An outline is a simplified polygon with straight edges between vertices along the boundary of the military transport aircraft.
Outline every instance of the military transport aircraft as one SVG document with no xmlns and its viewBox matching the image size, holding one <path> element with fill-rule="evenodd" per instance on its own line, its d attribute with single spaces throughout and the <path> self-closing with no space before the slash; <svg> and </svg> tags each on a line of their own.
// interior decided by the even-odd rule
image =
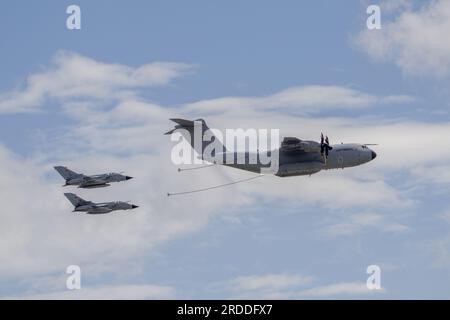
<svg viewBox="0 0 450 320">
<path fill-rule="evenodd" d="M 322 170 L 334 169 L 358 166 L 368 162 L 376 158 L 377 154 L 367 146 L 374 144 L 366 144 L 346 143 L 330 145 L 328 137 L 324 137 L 322 133 L 320 142 L 303 140 L 293 137 L 286 137 L 284 138 L 278 151 L 278 169 L 274 174 L 280 177 L 284 177 L 304 175 L 311 175 Z M 200 119 L 194 121 L 182 119 L 170 119 L 177 124 L 174 128 L 164 134 L 171 134 L 180 129 L 181 133 L 188 141 L 196 152 L 200 155 L 203 160 L 213 162 L 217 159 L 217 155 L 223 153 L 223 158 L 230 153 L 220 141 L 218 142 L 215 136 L 209 141 L 205 141 L 201 138 L 201 143 L 194 144 L 194 129 L 195 125 L 201 125 L 202 137 L 209 129 L 204 120 Z M 247 152 L 243 153 L 233 152 L 232 158 L 237 159 L 239 155 L 247 160 L 244 164 L 240 164 L 235 161 L 231 164 L 224 160 L 218 163 L 228 166 L 257 173 L 261 173 L 262 169 L 271 165 L 262 164 L 260 160 L 260 153 L 251 153 Z M 207 146 L 214 142 L 218 146 L 219 151 L 224 151 L 216 154 L 212 153 L 213 158 L 204 155 L 204 151 Z M 247 159 L 258 159 L 252 165 Z M 269 156 L 273 151 L 268 152 Z"/>
<path fill-rule="evenodd" d="M 138 208 L 138 206 L 130 204 L 126 202 L 117 201 L 119 202 L 95 203 L 91 202 L 83 199 L 72 193 L 65 193 L 66 198 L 71 202 L 74 207 L 74 212 L 84 212 L 87 214 L 104 214 L 119 210 L 129 210 L 133 209 Z"/>
<path fill-rule="evenodd" d="M 98 188 L 110 186 L 110 184 L 108 183 L 126 181 L 132 179 L 132 177 L 123 175 L 119 173 L 111 173 L 103 174 L 88 176 L 74 172 L 62 166 L 57 166 L 53 168 L 66 180 L 65 186 L 77 186 L 80 188 Z"/>
</svg>

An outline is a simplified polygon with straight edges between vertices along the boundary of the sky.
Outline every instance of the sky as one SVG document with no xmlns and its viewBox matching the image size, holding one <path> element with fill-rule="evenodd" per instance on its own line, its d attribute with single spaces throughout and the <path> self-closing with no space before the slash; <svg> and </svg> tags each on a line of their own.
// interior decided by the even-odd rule
<svg viewBox="0 0 450 320">
<path fill-rule="evenodd" d="M 36 1 L 5 1 L 0 12 L 0 203 L 0 298 L 43 299 L 230 299 L 235 298 L 318 299 L 450 299 L 450 163 L 450 39 L 450 2 L 444 0 L 424 1 L 395 0 L 391 1 L 248 1 Z M 167 193 L 208 187 L 251 177 L 253 174 L 220 166 L 178 173 L 170 157 L 173 144 L 163 133 L 172 128 L 171 117 L 204 118 L 211 128 L 278 128 L 281 135 L 316 141 L 323 130 L 332 142 L 376 143 L 377 159 L 360 167 L 322 172 L 308 177 L 279 178 L 271 176 L 207 192 L 168 198 Z M 61 187 L 62 179 L 52 168 L 61 164 L 81 173 L 123 172 L 136 178 L 107 188 L 88 190 Z M 72 191 L 93 202 L 121 200 L 140 205 L 138 210 L 96 216 L 71 213 L 73 208 L 62 193 Z M 82 290 L 66 289 L 66 267 L 78 264 L 82 273 Z M 368 30 L 366 8 L 373 3 L 381 7 L 381 30 Z M 73 3 L 81 8 L 81 30 L 68 30 L 66 8 Z M 369 290 L 366 284 L 370 264 L 381 268 L 381 290 Z"/>
</svg>

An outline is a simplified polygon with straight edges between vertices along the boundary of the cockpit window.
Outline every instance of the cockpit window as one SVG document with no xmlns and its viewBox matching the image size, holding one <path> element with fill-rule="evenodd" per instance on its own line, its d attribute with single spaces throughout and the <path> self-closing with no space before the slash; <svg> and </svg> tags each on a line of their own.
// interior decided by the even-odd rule
<svg viewBox="0 0 450 320">
<path fill-rule="evenodd" d="M 345 151 L 350 151 L 354 149 L 350 148 L 342 148 L 340 149 L 336 149 L 336 152 Z"/>
</svg>

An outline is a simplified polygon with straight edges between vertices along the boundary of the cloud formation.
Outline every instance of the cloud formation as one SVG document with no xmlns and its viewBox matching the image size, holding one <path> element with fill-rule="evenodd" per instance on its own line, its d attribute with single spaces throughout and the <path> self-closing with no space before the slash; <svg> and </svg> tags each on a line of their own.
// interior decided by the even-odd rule
<svg viewBox="0 0 450 320">
<path fill-rule="evenodd" d="M 3 299 L 42 300 L 137 300 L 160 299 L 174 299 L 175 290 L 172 287 L 152 285 L 119 285 L 117 286 L 88 287 L 78 290 L 71 290 L 57 291 L 48 293 L 36 294 L 31 294 L 20 296 L 1 297 Z"/>
<path fill-rule="evenodd" d="M 382 214 L 367 212 L 357 214 L 353 214 L 348 217 L 346 216 L 339 216 L 338 222 L 327 225 L 322 231 L 324 235 L 332 237 L 332 238 L 344 236 L 352 236 L 373 229 L 383 232 L 389 232 L 396 233 L 408 231 L 409 227 L 400 223 L 393 221 Z"/>
<path fill-rule="evenodd" d="M 391 103 L 403 103 L 412 101 L 413 97 L 403 95 L 377 96 L 346 87 L 329 85 L 329 86 L 314 85 L 289 88 L 274 94 L 262 97 L 227 97 L 200 101 L 184 105 L 185 112 L 193 112 L 205 114 L 214 114 L 233 113 L 237 111 L 248 113 L 252 112 L 271 111 L 284 112 L 288 111 L 300 114 L 313 114 L 325 110 L 331 110 L 360 109 L 379 104 Z"/>
<path fill-rule="evenodd" d="M 393 62 L 405 73 L 413 75 L 419 75 L 423 74 L 435 76 L 450 76 L 450 42 L 447 35 L 450 31 L 450 2 L 445 0 L 421 2 L 420 8 L 415 9 L 403 1 L 381 7 L 386 8 L 386 12 L 397 12 L 392 20 L 385 20 L 382 9 L 382 30 L 362 30 L 355 40 L 359 47 L 371 57 L 377 60 Z"/>
<path fill-rule="evenodd" d="M 381 294 L 385 292 L 385 289 L 373 290 L 369 290 L 365 282 L 345 282 L 333 283 L 325 285 L 317 285 L 318 279 L 314 277 L 291 273 L 283 273 L 281 274 L 272 274 L 245 276 L 238 277 L 231 279 L 225 283 L 217 284 L 217 287 L 223 286 L 223 289 L 231 291 L 233 296 L 238 299 L 247 299 L 251 298 L 264 299 L 295 299 L 324 298 L 340 298 L 365 295 Z"/>
<path fill-rule="evenodd" d="M 450 159 L 450 125 L 444 122 L 435 124 L 392 119 L 385 121 L 373 118 L 313 117 L 319 109 L 354 110 L 390 103 L 408 103 L 413 98 L 399 94 L 381 96 L 339 86 L 307 86 L 288 88 L 277 93 L 260 97 L 225 97 L 182 104 L 177 109 L 149 102 L 140 97 L 138 89 L 142 87 L 164 85 L 192 69 L 186 64 L 148 64 L 137 68 L 101 62 L 72 53 L 59 53 L 47 71 L 30 75 L 24 89 L 1 94 L 0 105 L 5 113 L 44 109 L 47 102 L 57 101 L 61 108 L 56 110 L 73 120 L 58 138 L 46 136 L 41 146 L 42 153 L 23 157 L 0 145 L 0 176 L 7 187 L 1 194 L 4 212 L 0 217 L 0 279 L 28 276 L 51 276 L 65 269 L 67 265 L 77 263 L 92 277 L 108 271 L 113 279 L 125 269 L 136 276 L 140 275 L 139 265 L 144 260 L 151 260 L 156 248 L 163 243 L 201 229 L 213 217 L 224 212 L 243 212 L 242 208 L 261 205 L 261 199 L 274 206 L 281 204 L 296 207 L 311 206 L 333 212 L 342 210 L 349 214 L 348 228 L 337 225 L 335 220 L 320 224 L 320 228 L 332 230 L 336 235 L 351 234 L 369 228 L 379 231 L 397 231 L 408 226 L 389 218 L 390 210 L 413 209 L 416 199 L 404 187 L 392 184 L 389 174 L 401 172 L 407 182 L 418 166 L 429 165 L 441 166 Z M 211 168 L 207 175 L 190 172 L 179 174 L 170 162 L 170 140 L 162 134 L 172 125 L 168 119 L 177 115 L 189 118 L 206 117 L 211 127 L 282 128 L 282 134 L 316 140 L 324 127 L 334 143 L 347 142 L 379 143 L 377 162 L 360 169 L 324 172 L 320 176 L 289 178 L 264 177 L 254 184 L 240 185 L 214 191 L 214 196 L 194 195 L 187 197 L 167 198 L 166 192 L 181 191 L 233 181 L 250 174 L 228 168 Z M 93 192 L 80 191 L 82 196 L 92 201 L 131 200 L 141 207 L 129 214 L 112 214 L 105 217 L 95 217 L 71 214 L 72 207 L 62 195 L 59 178 L 52 168 L 56 164 L 67 165 L 75 170 L 90 174 L 105 171 L 125 171 L 136 178 L 127 184 Z M 270 293 L 277 297 L 280 291 L 295 291 L 287 297 L 301 296 L 302 286 L 310 280 L 302 275 L 272 273 L 267 275 L 238 277 L 229 283 L 241 291 Z M 303 293 L 318 296 L 326 292 L 331 295 L 342 292 L 364 293 L 358 283 L 341 283 Z M 415 146 L 422 145 L 439 136 L 441 147 L 418 153 Z M 123 288 L 136 289 L 139 297 L 151 296 L 153 287 L 129 287 L 125 284 Z M 93 287 L 85 297 L 94 296 L 105 292 L 102 287 Z M 162 288 L 162 296 L 170 295 L 171 289 Z M 61 297 L 69 295 L 55 290 L 48 290 Z M 370 213 L 359 217 L 363 209 Z M 32 292 L 26 295 L 33 296 L 41 293 Z M 301 113 L 293 116 L 293 111 Z"/>
<path fill-rule="evenodd" d="M 307 277 L 296 274 L 268 274 L 260 276 L 244 276 L 233 279 L 228 283 L 231 289 L 238 292 L 246 291 L 259 290 L 276 290 L 289 288 L 307 284 L 312 281 L 312 277 Z"/>
<path fill-rule="evenodd" d="M 368 290 L 366 283 L 356 282 L 342 282 L 340 283 L 335 283 L 327 285 L 315 287 L 304 291 L 300 292 L 300 296 L 320 298 L 332 297 L 341 296 L 358 296 L 370 294 L 380 294 L 386 291 L 382 288 L 379 290 Z"/>
<path fill-rule="evenodd" d="M 66 51 L 60 51 L 53 58 L 50 66 L 42 71 L 29 75 L 26 80 L 24 87 L 0 95 L 0 113 L 32 112 L 37 110 L 48 99 L 56 99 L 61 102 L 70 99 L 78 100 L 87 98 L 96 100 L 115 99 L 132 94 L 133 90 L 140 88 L 166 85 L 171 81 L 191 71 L 193 66 L 181 63 L 156 62 L 143 65 L 135 68 L 119 64 L 111 64 L 100 62 L 85 56 Z"/>
</svg>

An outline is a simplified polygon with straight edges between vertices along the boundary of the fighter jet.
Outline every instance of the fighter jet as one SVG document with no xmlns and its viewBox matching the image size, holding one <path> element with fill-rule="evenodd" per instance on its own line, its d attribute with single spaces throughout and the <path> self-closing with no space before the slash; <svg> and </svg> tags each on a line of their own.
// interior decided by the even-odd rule
<svg viewBox="0 0 450 320">
<path fill-rule="evenodd" d="M 110 183 L 114 182 L 118 182 L 125 181 L 132 179 L 132 177 L 123 175 L 118 173 L 111 173 L 103 174 L 88 176 L 74 172 L 62 166 L 57 166 L 53 168 L 66 180 L 65 186 L 77 186 L 80 188 L 98 188 L 110 186 Z"/>
<path fill-rule="evenodd" d="M 65 193 L 66 198 L 71 202 L 74 207 L 74 212 L 84 212 L 87 214 L 105 214 L 109 213 L 113 211 L 122 210 L 129 210 L 133 209 L 138 208 L 138 206 L 130 204 L 126 202 L 119 202 L 95 203 L 85 200 L 72 193 Z"/>
<path fill-rule="evenodd" d="M 376 158 L 377 154 L 367 146 L 374 144 L 367 144 L 345 143 L 330 145 L 328 137 L 321 134 L 321 142 L 302 140 L 295 137 L 286 137 L 284 138 L 278 151 L 279 156 L 278 163 L 278 170 L 273 174 L 279 177 L 285 177 L 307 175 L 311 175 L 324 170 L 352 167 L 364 164 Z M 260 160 L 260 153 L 241 153 L 228 151 L 222 143 L 210 132 L 213 138 L 206 142 L 203 136 L 209 129 L 206 123 L 202 118 L 194 121 L 182 119 L 170 119 L 177 124 L 175 128 L 165 133 L 169 135 L 180 129 L 185 129 L 180 132 L 188 141 L 201 159 L 211 162 L 217 162 L 217 156 L 222 157 L 219 163 L 227 166 L 257 173 L 261 173 L 261 169 L 271 166 L 266 164 L 262 164 Z M 194 144 L 194 128 L 196 124 L 201 126 L 201 143 Z M 235 161 L 232 163 L 225 161 L 226 155 L 232 153 L 231 158 L 236 159 L 240 157 L 246 160 L 245 164 L 240 164 Z M 214 143 L 217 147 L 211 155 L 204 154 L 205 148 Z M 247 159 L 257 159 L 254 163 L 250 163 Z M 270 155 L 273 151 L 268 152 Z"/>
</svg>

